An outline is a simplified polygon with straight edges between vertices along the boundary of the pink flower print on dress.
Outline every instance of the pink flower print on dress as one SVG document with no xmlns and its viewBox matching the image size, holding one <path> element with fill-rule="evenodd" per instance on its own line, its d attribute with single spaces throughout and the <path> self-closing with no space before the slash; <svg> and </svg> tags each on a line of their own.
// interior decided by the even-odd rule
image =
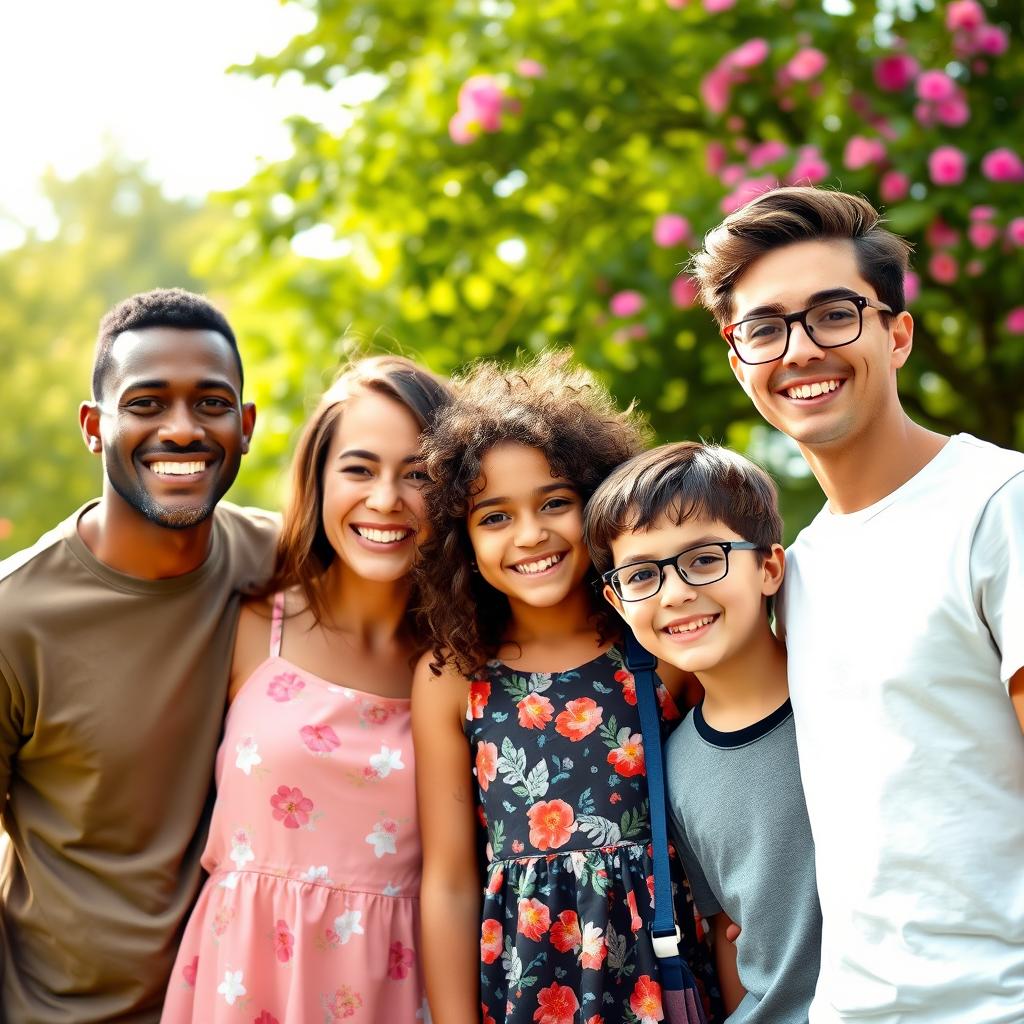
<svg viewBox="0 0 1024 1024">
<path fill-rule="evenodd" d="M 270 799 L 273 809 L 274 820 L 281 821 L 286 828 L 297 829 L 307 824 L 314 806 L 313 801 L 304 795 L 299 788 L 281 785 Z"/>
<path fill-rule="evenodd" d="M 403 980 L 409 975 L 414 964 L 414 950 L 409 947 L 404 947 L 400 940 L 390 944 L 389 953 L 388 976 L 393 980 Z"/>
<path fill-rule="evenodd" d="M 294 953 L 294 935 L 284 920 L 278 919 L 275 926 L 273 942 L 276 957 L 280 963 L 286 963 L 290 961 Z"/>
<path fill-rule="evenodd" d="M 268 685 L 267 695 L 276 702 L 283 703 L 293 700 L 305 686 L 305 682 L 297 675 L 291 672 L 286 672 L 273 677 Z"/>
<path fill-rule="evenodd" d="M 593 923 L 588 921 L 583 928 L 582 939 L 581 965 L 584 969 L 601 970 L 603 962 L 607 954 L 607 945 L 603 930 Z"/>
<path fill-rule="evenodd" d="M 322 754 L 329 754 L 340 746 L 340 740 L 331 726 L 327 725 L 305 725 L 300 730 L 300 735 L 307 748 L 315 753 Z"/>
<path fill-rule="evenodd" d="M 220 907 L 215 914 L 211 926 L 211 930 L 216 937 L 221 937 L 226 931 L 234 915 L 234 908 L 226 905 Z"/>
<path fill-rule="evenodd" d="M 384 818 L 375 823 L 371 832 L 365 837 L 365 841 L 373 846 L 375 855 L 378 859 L 387 854 L 397 854 L 396 840 L 399 827 L 398 822 L 390 818 Z"/>
<path fill-rule="evenodd" d="M 381 703 L 362 701 L 359 706 L 359 716 L 362 723 L 370 726 L 383 725 L 392 716 L 392 709 Z"/>
<path fill-rule="evenodd" d="M 635 679 L 632 673 L 625 669 L 618 669 L 614 675 L 614 679 L 623 687 L 623 696 L 627 704 L 635 707 L 637 702 Z"/>
<path fill-rule="evenodd" d="M 271 1015 L 269 1011 L 263 1010 L 256 1019 L 255 1017 L 253 1024 L 280 1024 L 279 1020 Z"/>
<path fill-rule="evenodd" d="M 638 910 L 635 892 L 629 891 L 627 894 L 627 905 L 629 909 L 631 917 L 631 929 L 634 934 L 644 926 Z"/>
<path fill-rule="evenodd" d="M 347 985 L 343 985 L 331 993 L 321 994 L 321 1004 L 325 1012 L 325 1024 L 334 1024 L 353 1017 L 363 1004 L 362 996 Z"/>
<path fill-rule="evenodd" d="M 196 982 L 199 960 L 198 954 L 182 968 L 182 975 L 185 982 L 188 986 L 194 988 Z"/>
</svg>

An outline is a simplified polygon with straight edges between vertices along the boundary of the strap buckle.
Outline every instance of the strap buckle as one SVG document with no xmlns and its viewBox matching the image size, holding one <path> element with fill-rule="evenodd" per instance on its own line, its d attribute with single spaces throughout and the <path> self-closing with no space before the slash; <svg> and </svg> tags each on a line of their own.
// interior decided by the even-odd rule
<svg viewBox="0 0 1024 1024">
<path fill-rule="evenodd" d="M 674 934 L 653 935 L 652 940 L 653 948 L 656 955 L 659 959 L 665 959 L 679 956 L 679 946 L 681 935 L 678 925 L 675 925 Z"/>
</svg>

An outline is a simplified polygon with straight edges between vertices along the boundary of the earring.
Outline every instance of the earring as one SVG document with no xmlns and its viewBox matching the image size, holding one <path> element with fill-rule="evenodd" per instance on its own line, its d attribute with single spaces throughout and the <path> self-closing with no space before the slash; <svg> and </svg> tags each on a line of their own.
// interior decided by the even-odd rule
<svg viewBox="0 0 1024 1024">
<path fill-rule="evenodd" d="M 471 572 L 475 574 L 479 574 L 479 569 L 477 563 L 475 559 L 471 559 Z"/>
</svg>

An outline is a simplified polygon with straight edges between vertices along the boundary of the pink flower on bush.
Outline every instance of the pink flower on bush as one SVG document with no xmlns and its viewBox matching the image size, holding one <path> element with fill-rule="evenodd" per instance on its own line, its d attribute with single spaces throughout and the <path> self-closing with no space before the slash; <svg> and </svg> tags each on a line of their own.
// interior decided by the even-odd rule
<svg viewBox="0 0 1024 1024">
<path fill-rule="evenodd" d="M 944 72 L 937 70 L 929 70 L 922 73 L 918 78 L 916 84 L 916 92 L 919 98 L 931 102 L 938 102 L 949 99 L 955 95 L 957 91 L 956 83 Z"/>
<path fill-rule="evenodd" d="M 920 293 L 920 278 L 914 271 L 907 271 L 904 280 L 904 291 L 905 303 L 909 305 L 916 301 Z"/>
<path fill-rule="evenodd" d="M 505 100 L 504 93 L 494 77 L 489 75 L 482 74 L 472 76 L 463 83 L 458 94 L 458 109 L 477 122 L 485 132 L 496 132 L 500 127 L 501 114 Z"/>
<path fill-rule="evenodd" d="M 624 290 L 613 295 L 609 304 L 610 312 L 617 317 L 624 318 L 632 316 L 638 313 L 644 308 L 646 301 L 642 294 L 634 290 Z"/>
<path fill-rule="evenodd" d="M 959 271 L 958 264 L 952 255 L 943 250 L 932 255 L 928 265 L 929 275 L 937 282 L 941 284 L 951 284 L 956 281 Z"/>
<path fill-rule="evenodd" d="M 844 152 L 844 166 L 849 170 L 858 170 L 884 160 L 886 156 L 886 150 L 884 145 L 880 140 L 854 134 L 847 142 Z"/>
<path fill-rule="evenodd" d="M 972 221 L 977 220 L 991 220 L 995 218 L 997 212 L 995 208 L 989 205 L 975 205 L 969 212 L 969 216 Z"/>
<path fill-rule="evenodd" d="M 981 166 L 982 173 L 990 180 L 996 182 L 1019 182 L 1024 181 L 1024 164 L 1016 153 L 1008 148 L 1002 147 L 990 152 L 982 159 Z"/>
<path fill-rule="evenodd" d="M 905 198 L 909 192 L 910 180 L 908 176 L 902 172 L 895 170 L 891 170 L 884 173 L 879 184 L 879 192 L 883 202 L 892 203 L 898 202 Z"/>
<path fill-rule="evenodd" d="M 516 68 L 519 75 L 526 78 L 543 78 L 546 74 L 546 67 L 538 61 L 528 58 L 524 58 L 517 63 Z"/>
<path fill-rule="evenodd" d="M 685 242 L 690 237 L 690 225 L 684 217 L 676 214 L 664 214 L 655 221 L 653 232 L 653 239 L 656 245 L 665 248 L 670 248 Z"/>
<path fill-rule="evenodd" d="M 770 175 L 756 178 L 751 178 L 741 182 L 733 193 L 723 199 L 721 203 L 721 208 L 724 213 L 729 214 L 739 209 L 758 196 L 775 188 L 778 184 L 776 179 Z"/>
<path fill-rule="evenodd" d="M 827 58 L 823 52 L 813 47 L 805 47 L 796 53 L 786 65 L 786 70 L 792 79 L 798 81 L 808 81 L 816 77 L 823 71 L 827 64 Z"/>
<path fill-rule="evenodd" d="M 1024 307 L 1015 307 L 1008 315 L 1006 321 L 1006 327 L 1012 334 L 1024 334 Z"/>
<path fill-rule="evenodd" d="M 1000 56 L 1008 49 L 1009 41 L 1005 31 L 997 26 L 986 24 L 980 28 L 975 38 L 979 52 L 992 56 Z"/>
<path fill-rule="evenodd" d="M 721 173 L 721 182 L 728 187 L 734 187 L 740 183 L 744 178 L 746 174 L 746 169 L 744 165 L 740 164 L 731 164 L 723 169 Z"/>
<path fill-rule="evenodd" d="M 951 31 L 963 30 L 973 32 L 986 22 L 982 5 L 975 0 L 955 0 L 946 7 L 946 26 Z"/>
<path fill-rule="evenodd" d="M 720 142 L 715 141 L 708 143 L 705 149 L 705 162 L 708 174 L 715 175 L 724 167 L 728 157 L 727 149 L 724 144 Z"/>
<path fill-rule="evenodd" d="M 941 124 L 951 127 L 959 127 L 967 123 L 970 118 L 970 110 L 963 96 L 958 93 L 948 99 L 937 103 L 934 107 L 934 116 Z"/>
<path fill-rule="evenodd" d="M 970 224 L 967 232 L 968 237 L 975 248 L 983 250 L 992 246 L 999 237 L 1000 232 L 997 226 L 987 221 L 979 220 Z"/>
<path fill-rule="evenodd" d="M 761 64 L 767 59 L 770 51 L 769 44 L 762 38 L 751 38 L 725 56 L 724 63 L 729 66 L 742 69 L 752 68 Z"/>
<path fill-rule="evenodd" d="M 674 279 L 670 287 L 670 293 L 672 304 L 677 308 L 688 308 L 694 305 L 698 294 L 698 289 L 692 278 L 682 275 Z"/>
<path fill-rule="evenodd" d="M 730 97 L 732 80 L 729 69 L 719 64 L 714 68 L 702 79 L 699 89 L 702 101 L 711 113 L 718 115 L 722 114 L 728 106 Z"/>
<path fill-rule="evenodd" d="M 926 241 L 931 248 L 939 248 L 955 246 L 959 240 L 959 233 L 940 219 L 936 219 L 929 226 L 926 232 Z"/>
<path fill-rule="evenodd" d="M 704 9 L 709 13 L 719 13 L 732 8 L 735 4 L 737 0 L 704 0 Z"/>
<path fill-rule="evenodd" d="M 884 57 L 877 61 L 874 68 L 874 74 L 875 82 L 881 90 L 891 92 L 898 92 L 907 88 L 917 75 L 919 68 L 918 62 L 914 58 L 904 54 L 897 54 Z"/>
<path fill-rule="evenodd" d="M 976 277 L 980 276 L 984 269 L 984 265 L 982 261 L 978 259 L 972 259 L 965 265 L 965 271 L 969 277 Z"/>
<path fill-rule="evenodd" d="M 1019 247 L 1024 247 L 1024 217 L 1018 217 L 1011 220 L 1007 228 L 1007 237 L 1010 242 Z"/>
<path fill-rule="evenodd" d="M 281 784 L 270 799 L 273 809 L 273 816 L 275 820 L 281 821 L 286 828 L 296 829 L 308 823 L 314 805 L 312 800 L 305 796 L 300 789 Z"/>
<path fill-rule="evenodd" d="M 817 184 L 826 179 L 830 172 L 830 166 L 824 159 L 816 146 L 805 146 L 800 149 L 797 159 L 787 178 L 787 183 L 794 185 L 799 184 Z"/>
<path fill-rule="evenodd" d="M 944 145 L 936 148 L 929 156 L 928 161 L 929 174 L 934 185 L 944 186 L 957 185 L 963 182 L 966 176 L 966 158 L 963 152 L 955 147 L 948 145 Z"/>
<path fill-rule="evenodd" d="M 769 140 L 753 146 L 747 157 L 750 168 L 755 170 L 760 169 L 769 164 L 782 159 L 788 154 L 789 150 L 786 144 L 778 140 Z"/>
</svg>

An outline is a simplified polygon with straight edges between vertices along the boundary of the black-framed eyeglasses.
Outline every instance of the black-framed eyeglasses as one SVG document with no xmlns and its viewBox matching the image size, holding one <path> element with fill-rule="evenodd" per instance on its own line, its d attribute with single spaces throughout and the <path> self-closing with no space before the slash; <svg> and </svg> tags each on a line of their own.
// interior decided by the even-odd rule
<svg viewBox="0 0 1024 1024">
<path fill-rule="evenodd" d="M 815 304 L 803 310 L 788 314 L 751 317 L 723 327 L 722 333 L 740 360 L 750 366 L 782 359 L 787 352 L 794 324 L 799 322 L 810 339 L 822 349 L 835 348 L 850 344 L 859 339 L 863 329 L 863 310 L 868 307 L 887 313 L 894 313 L 889 306 L 860 295 L 850 295 Z"/>
<path fill-rule="evenodd" d="M 691 586 L 702 586 L 722 580 L 729 572 L 729 552 L 736 550 L 767 550 L 750 541 L 722 541 L 705 543 L 688 548 L 677 554 L 664 559 L 638 561 L 614 568 L 602 575 L 602 580 L 611 587 L 620 599 L 627 602 L 644 600 L 657 594 L 663 586 L 665 569 L 669 566 L 674 566 L 680 577 Z"/>
</svg>

